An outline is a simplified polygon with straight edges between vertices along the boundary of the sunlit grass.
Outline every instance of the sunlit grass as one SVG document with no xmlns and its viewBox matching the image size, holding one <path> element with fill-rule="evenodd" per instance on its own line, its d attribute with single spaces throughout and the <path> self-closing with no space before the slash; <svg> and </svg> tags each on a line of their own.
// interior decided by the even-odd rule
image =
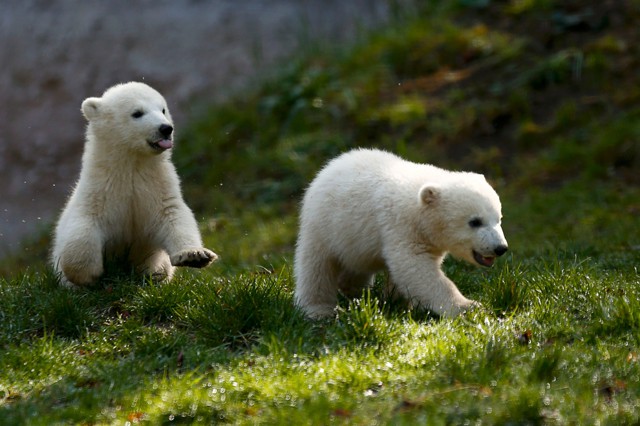
<svg viewBox="0 0 640 426">
<path fill-rule="evenodd" d="M 159 286 L 126 280 L 89 291 L 73 292 L 51 286 L 51 276 L 34 273 L 26 286 L 3 282 L 2 312 L 10 312 L 12 317 L 3 316 L 2 401 L 0 413 L 8 421 L 46 424 L 53 421 L 112 423 L 147 420 L 153 423 L 229 421 L 235 423 L 294 421 L 299 422 L 399 423 L 420 421 L 457 422 L 472 419 L 494 422 L 590 421 L 595 411 L 600 419 L 626 418 L 632 421 L 638 417 L 640 320 L 638 254 L 618 257 L 613 267 L 602 248 L 590 248 L 586 251 L 550 257 L 545 253 L 522 260 L 516 253 L 486 272 L 449 260 L 445 269 L 461 288 L 485 307 L 450 321 L 424 316 L 384 299 L 381 287 L 363 293 L 362 298 L 342 301 L 335 320 L 310 323 L 293 307 L 290 269 L 224 277 L 212 270 L 201 273 L 181 273 L 173 282 Z M 74 318 L 90 318 L 89 326 L 79 332 L 64 321 L 73 305 Z M 16 310 L 15 306 L 39 301 L 40 307 Z"/>
</svg>

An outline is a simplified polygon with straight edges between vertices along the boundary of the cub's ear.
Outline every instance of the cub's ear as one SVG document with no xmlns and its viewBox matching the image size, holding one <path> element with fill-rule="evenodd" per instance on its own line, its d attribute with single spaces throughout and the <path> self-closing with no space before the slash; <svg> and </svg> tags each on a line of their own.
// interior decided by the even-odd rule
<svg viewBox="0 0 640 426">
<path fill-rule="evenodd" d="M 88 121 L 90 121 L 98 117 L 99 113 L 100 113 L 101 99 L 95 97 L 91 97 L 84 100 L 81 106 L 82 113 Z"/>
<path fill-rule="evenodd" d="M 432 205 L 436 203 L 440 199 L 441 195 L 441 189 L 439 186 L 432 184 L 426 184 L 419 190 L 419 202 L 424 205 Z"/>
</svg>

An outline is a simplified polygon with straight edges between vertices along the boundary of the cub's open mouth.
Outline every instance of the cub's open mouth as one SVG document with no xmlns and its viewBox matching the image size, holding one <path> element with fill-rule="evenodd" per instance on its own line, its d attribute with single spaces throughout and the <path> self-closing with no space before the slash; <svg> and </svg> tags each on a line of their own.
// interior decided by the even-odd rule
<svg viewBox="0 0 640 426">
<path fill-rule="evenodd" d="M 152 141 L 148 141 L 148 143 L 153 149 L 161 152 L 166 150 L 172 148 L 173 144 L 172 140 L 170 139 L 159 139 L 161 140 Z"/>
<path fill-rule="evenodd" d="M 491 267 L 493 264 L 495 260 L 495 256 L 483 256 L 474 250 L 473 251 L 473 256 L 477 263 L 483 266 L 487 267 Z"/>
</svg>

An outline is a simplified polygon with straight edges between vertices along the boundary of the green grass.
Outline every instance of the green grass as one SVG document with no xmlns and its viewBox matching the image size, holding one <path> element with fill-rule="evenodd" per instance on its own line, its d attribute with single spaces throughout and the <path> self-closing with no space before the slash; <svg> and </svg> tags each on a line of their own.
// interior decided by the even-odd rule
<svg viewBox="0 0 640 426">
<path fill-rule="evenodd" d="M 447 262 L 446 269 L 466 293 L 479 299 L 486 308 L 454 320 L 440 320 L 384 302 L 380 285 L 353 301 L 342 300 L 336 321 L 308 323 L 292 305 L 289 268 L 272 273 L 237 275 L 230 279 L 216 277 L 214 273 L 182 274 L 171 283 L 156 287 L 129 279 L 76 293 L 55 288 L 52 276 L 33 273 L 26 282 L 3 283 L 2 301 L 2 418 L 9 423 L 49 424 L 53 422 L 104 423 L 144 420 L 153 424 L 177 422 L 285 422 L 322 424 L 332 421 L 363 424 L 415 422 L 456 423 L 480 419 L 489 423 L 590 422 L 594 419 L 638 421 L 640 312 L 636 253 L 609 254 L 596 251 L 542 255 L 519 261 L 513 256 L 486 274 L 456 262 Z"/>
<path fill-rule="evenodd" d="M 640 186 L 638 46 L 637 23 L 640 5 L 633 1 L 614 9 L 595 1 L 571 8 L 553 0 L 503 2 L 462 0 L 423 6 L 347 48 L 299 56 L 277 74 L 234 100 L 212 107 L 183 127 L 175 156 L 189 205 L 194 207 L 207 245 L 220 254 L 222 260 L 203 271 L 181 270 L 170 284 L 155 285 L 124 270 L 105 276 L 95 288 L 76 291 L 60 288 L 43 261 L 50 240 L 39 235 L 40 249 L 2 261 L 0 284 L 0 418 L 3 424 L 342 424 L 637 424 L 640 420 Z M 441 319 L 384 298 L 384 273 L 359 299 L 341 299 L 334 320 L 308 322 L 293 305 L 292 255 L 295 242 L 298 203 L 305 186 L 326 160 L 355 145 L 386 148 L 413 160 L 484 172 L 502 196 L 505 232 L 512 250 L 489 271 L 449 259 L 443 267 L 465 295 L 480 301 L 483 307 L 456 319 Z"/>
</svg>

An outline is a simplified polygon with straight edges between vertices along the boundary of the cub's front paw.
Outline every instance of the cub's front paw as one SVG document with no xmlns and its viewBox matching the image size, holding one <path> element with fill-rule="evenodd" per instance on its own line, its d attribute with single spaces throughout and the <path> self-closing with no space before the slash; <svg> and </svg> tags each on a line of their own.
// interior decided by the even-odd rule
<svg viewBox="0 0 640 426">
<path fill-rule="evenodd" d="M 463 314 L 470 312 L 482 310 L 486 309 L 485 308 L 480 302 L 474 300 L 470 300 L 471 303 L 466 306 L 462 309 L 460 313 Z"/>
<path fill-rule="evenodd" d="M 175 254 L 171 255 L 170 259 L 173 266 L 202 268 L 207 266 L 211 263 L 218 259 L 218 255 L 206 248 L 193 248 L 181 251 Z"/>
<path fill-rule="evenodd" d="M 484 308 L 479 302 L 469 299 L 465 298 L 452 303 L 446 308 L 434 309 L 435 312 L 444 317 L 453 318 L 464 313 Z"/>
</svg>

